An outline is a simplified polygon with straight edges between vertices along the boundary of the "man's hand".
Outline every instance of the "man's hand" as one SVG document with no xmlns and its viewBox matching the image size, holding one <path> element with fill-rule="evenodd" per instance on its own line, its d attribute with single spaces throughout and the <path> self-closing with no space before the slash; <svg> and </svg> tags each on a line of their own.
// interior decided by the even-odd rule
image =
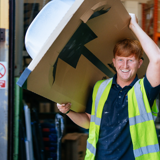
<svg viewBox="0 0 160 160">
<path fill-rule="evenodd" d="M 57 107 L 59 110 L 61 112 L 65 114 L 67 113 L 67 115 L 73 122 L 81 127 L 88 129 L 89 128 L 91 115 L 87 113 L 83 112 L 85 113 L 78 113 L 71 110 L 70 111 L 71 105 L 71 103 L 61 104 L 57 103 Z"/>
<path fill-rule="evenodd" d="M 70 110 L 71 106 L 71 103 L 63 104 L 61 104 L 57 103 L 57 107 L 59 110 L 61 112 L 65 114 L 66 113 Z"/>
<path fill-rule="evenodd" d="M 131 13 L 129 13 L 129 14 L 131 18 L 129 26 L 130 29 L 134 24 L 138 23 L 138 20 L 135 14 Z"/>
</svg>

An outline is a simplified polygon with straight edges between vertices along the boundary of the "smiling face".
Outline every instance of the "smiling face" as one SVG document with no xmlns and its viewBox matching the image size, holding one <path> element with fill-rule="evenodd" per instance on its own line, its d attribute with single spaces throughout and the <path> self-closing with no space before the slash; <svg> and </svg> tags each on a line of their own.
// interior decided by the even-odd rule
<svg viewBox="0 0 160 160">
<path fill-rule="evenodd" d="M 141 58 L 143 53 L 143 50 L 139 41 L 137 40 L 127 39 L 123 39 L 116 43 L 116 44 L 113 50 L 113 63 L 117 71 L 117 83 L 122 87 L 123 87 L 130 84 L 134 79 L 136 75 L 138 68 L 140 68 L 141 65 L 143 61 Z"/>
<path fill-rule="evenodd" d="M 130 84 L 134 79 L 136 75 L 138 68 L 140 68 L 141 65 L 143 61 L 141 60 L 143 59 L 138 59 L 134 56 L 136 55 L 131 55 L 127 57 L 118 56 L 116 55 L 114 59 L 113 57 L 113 63 L 116 69 L 117 73 L 117 83 L 122 87 L 123 87 Z"/>
</svg>

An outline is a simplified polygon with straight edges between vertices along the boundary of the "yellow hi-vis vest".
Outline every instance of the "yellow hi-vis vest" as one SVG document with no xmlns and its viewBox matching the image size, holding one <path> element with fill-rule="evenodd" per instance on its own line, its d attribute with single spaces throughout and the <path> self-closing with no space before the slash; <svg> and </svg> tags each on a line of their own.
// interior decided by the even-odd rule
<svg viewBox="0 0 160 160">
<path fill-rule="evenodd" d="M 133 150 L 134 154 L 136 160 L 160 160 L 160 154 L 156 131 L 154 121 L 157 116 L 158 112 L 158 109 L 155 102 L 151 108 L 150 107 L 143 83 L 143 79 L 137 81 L 133 87 L 128 91 L 128 112 L 129 118 L 130 132 L 133 146 Z M 106 101 L 108 97 L 111 87 L 113 78 L 110 78 L 110 79 L 98 81 L 95 85 L 93 90 L 92 99 L 93 99 L 92 104 L 91 118 L 90 122 L 89 133 L 89 137 L 87 141 L 87 148 L 86 153 L 85 160 L 93 160 L 95 159 L 96 151 L 96 145 L 98 141 L 102 114 L 103 108 Z"/>
</svg>

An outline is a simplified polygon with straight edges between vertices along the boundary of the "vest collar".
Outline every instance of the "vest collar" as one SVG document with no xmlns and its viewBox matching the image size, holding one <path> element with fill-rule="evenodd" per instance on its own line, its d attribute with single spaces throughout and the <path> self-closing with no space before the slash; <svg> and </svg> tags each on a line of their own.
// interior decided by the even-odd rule
<svg viewBox="0 0 160 160">
<path fill-rule="evenodd" d="M 136 73 L 136 76 L 134 80 L 132 81 L 130 85 L 127 86 L 133 87 L 135 83 L 136 83 L 138 79 L 138 75 Z M 112 85 L 118 85 L 116 81 L 117 77 L 117 75 L 116 73 L 113 77 L 113 80 Z"/>
</svg>

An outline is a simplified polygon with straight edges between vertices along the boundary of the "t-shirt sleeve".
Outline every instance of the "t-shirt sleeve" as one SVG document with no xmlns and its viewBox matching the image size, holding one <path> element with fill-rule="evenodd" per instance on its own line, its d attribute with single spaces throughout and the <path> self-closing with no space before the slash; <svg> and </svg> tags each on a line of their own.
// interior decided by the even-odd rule
<svg viewBox="0 0 160 160">
<path fill-rule="evenodd" d="M 91 114 L 92 102 L 92 97 L 93 89 L 90 95 L 87 103 L 86 110 L 85 112 L 89 114 Z"/>
<path fill-rule="evenodd" d="M 144 85 L 146 92 L 150 105 L 151 107 L 153 104 L 153 103 L 157 96 L 160 92 L 160 85 L 156 86 L 157 87 L 152 87 L 145 74 L 144 81 Z"/>
</svg>

